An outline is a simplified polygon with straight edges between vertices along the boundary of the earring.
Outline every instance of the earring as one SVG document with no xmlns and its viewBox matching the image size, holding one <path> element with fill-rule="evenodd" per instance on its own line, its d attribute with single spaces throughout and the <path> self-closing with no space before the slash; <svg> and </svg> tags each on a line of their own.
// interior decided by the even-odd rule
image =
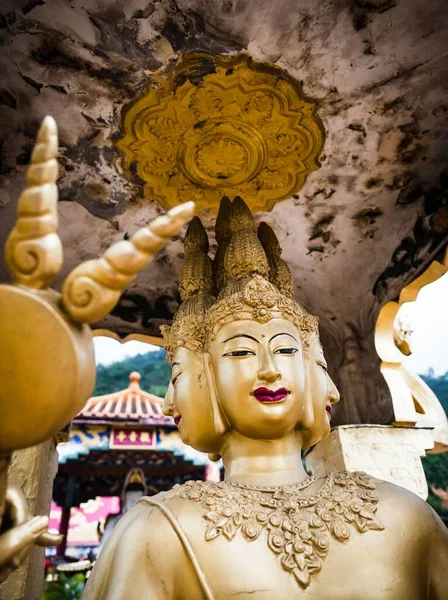
<svg viewBox="0 0 448 600">
<path fill-rule="evenodd" d="M 309 362 L 310 359 L 306 355 L 305 360 L 305 395 L 304 410 L 302 416 L 300 425 L 300 429 L 305 431 L 309 431 L 314 425 L 315 420 L 314 409 L 312 398 L 312 393 L 310 381 Z"/>
<path fill-rule="evenodd" d="M 203 358 L 204 370 L 208 384 L 212 410 L 215 433 L 218 437 L 223 435 L 226 432 L 230 425 L 225 415 L 222 410 L 219 400 L 216 388 L 216 384 L 212 367 L 210 354 L 204 351 Z"/>
</svg>

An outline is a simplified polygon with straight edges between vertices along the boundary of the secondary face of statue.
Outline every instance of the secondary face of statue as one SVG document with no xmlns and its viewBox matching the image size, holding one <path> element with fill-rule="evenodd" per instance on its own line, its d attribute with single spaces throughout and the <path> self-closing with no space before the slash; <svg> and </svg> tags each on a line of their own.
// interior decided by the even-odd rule
<svg viewBox="0 0 448 600">
<path fill-rule="evenodd" d="M 307 395 L 311 398 L 312 408 L 312 426 L 308 431 L 304 433 L 303 447 L 311 447 L 330 433 L 330 424 L 333 405 L 339 401 L 340 397 L 339 393 L 327 370 L 327 364 L 322 347 L 317 336 L 314 336 L 306 350 L 307 380 Z"/>
<path fill-rule="evenodd" d="M 186 347 L 180 346 L 174 351 L 170 384 L 165 399 L 163 409 L 164 414 L 173 417 L 178 427 L 182 441 L 200 451 L 210 453 L 219 451 L 219 441 L 214 431 L 212 409 L 209 389 L 206 379 L 202 354 L 194 352 Z"/>
</svg>

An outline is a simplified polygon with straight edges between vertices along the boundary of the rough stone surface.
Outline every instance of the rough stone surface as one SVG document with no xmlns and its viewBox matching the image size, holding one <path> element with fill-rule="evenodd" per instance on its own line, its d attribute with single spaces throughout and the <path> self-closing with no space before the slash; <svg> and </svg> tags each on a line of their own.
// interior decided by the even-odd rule
<svg viewBox="0 0 448 600">
<path fill-rule="evenodd" d="M 428 488 L 421 460 L 427 450 L 432 449 L 434 443 L 430 429 L 386 426 L 348 426 L 338 427 L 333 430 L 328 438 L 318 443 L 307 455 L 306 462 L 312 474 L 322 477 L 332 472 L 345 471 L 363 471 L 378 479 L 390 482 L 405 488 L 426 500 L 428 493 Z"/>
<path fill-rule="evenodd" d="M 343 395 L 336 412 L 337 423 L 386 423 L 392 420 L 391 402 L 373 346 L 373 332 L 378 309 L 439 255 L 447 241 L 446 181 L 439 182 L 446 165 L 448 140 L 447 59 L 448 12 L 444 0 L 374 0 L 275 0 L 159 0 L 81 0 L 2 0 L 0 4 L 0 110 L 0 137 L 2 144 L 0 215 L 0 237 L 3 243 L 14 221 L 15 203 L 24 182 L 25 167 L 40 120 L 49 112 L 56 118 L 60 131 L 61 157 L 60 202 L 60 233 L 65 249 L 64 275 L 79 262 L 97 255 L 113 242 L 125 238 L 161 211 L 156 202 L 143 201 L 139 179 L 130 182 L 123 176 L 120 155 L 114 146 L 123 106 L 145 88 L 153 72 L 183 52 L 198 50 L 216 53 L 245 51 L 257 60 L 273 62 L 301 80 L 305 93 L 317 102 L 327 137 L 319 171 L 311 175 L 299 195 L 276 206 L 269 215 L 258 215 L 274 225 L 296 279 L 296 297 L 321 318 L 322 337 L 329 359 L 330 369 Z M 176 238 L 138 280 L 130 286 L 113 315 L 100 324 L 123 334 L 133 331 L 156 333 L 158 325 L 170 317 L 177 304 L 176 282 L 183 245 Z M 0 278 L 8 277 L 3 261 Z"/>
<path fill-rule="evenodd" d="M 40 445 L 14 452 L 12 458 L 8 476 L 19 484 L 27 500 L 31 515 L 49 515 L 52 497 L 53 483 L 58 466 L 56 446 L 52 438 Z M 5 582 L 0 585 L 0 600 L 41 600 L 44 583 L 45 548 L 33 546 L 30 552 L 17 570 L 12 572 Z"/>
</svg>

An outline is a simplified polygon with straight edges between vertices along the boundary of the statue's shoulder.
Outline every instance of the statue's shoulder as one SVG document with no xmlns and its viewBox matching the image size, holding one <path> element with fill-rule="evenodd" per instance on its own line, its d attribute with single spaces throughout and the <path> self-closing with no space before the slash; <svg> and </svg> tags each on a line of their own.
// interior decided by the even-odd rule
<svg viewBox="0 0 448 600">
<path fill-rule="evenodd" d="M 156 510 L 168 517 L 171 521 L 170 517 L 176 515 L 176 519 L 184 513 L 199 512 L 197 507 L 199 501 L 206 497 L 210 492 L 213 494 L 226 484 L 220 483 L 206 482 L 199 480 L 192 480 L 182 484 L 177 484 L 172 489 L 150 497 L 144 497 L 140 499 L 138 505 L 146 505 L 148 509 Z M 188 502 L 191 500 L 195 502 Z"/>
<path fill-rule="evenodd" d="M 124 515 L 114 527 L 113 534 L 115 537 L 132 539 L 137 533 L 139 539 L 145 539 L 147 533 L 149 538 L 153 538 L 155 530 L 161 535 L 173 530 L 166 518 L 157 507 L 157 504 L 163 502 L 164 493 L 162 493 L 149 498 L 144 497 L 131 509 Z M 153 502 L 144 501 L 149 500 Z"/>
<path fill-rule="evenodd" d="M 402 487 L 395 484 L 374 478 L 372 479 L 378 492 L 378 511 L 385 520 L 392 520 L 396 526 L 401 523 L 404 528 L 408 531 L 423 532 L 427 533 L 438 526 L 439 518 L 425 500 L 424 500 L 416 494 Z M 419 524 L 419 527 L 410 526 L 411 522 L 414 525 Z"/>
</svg>

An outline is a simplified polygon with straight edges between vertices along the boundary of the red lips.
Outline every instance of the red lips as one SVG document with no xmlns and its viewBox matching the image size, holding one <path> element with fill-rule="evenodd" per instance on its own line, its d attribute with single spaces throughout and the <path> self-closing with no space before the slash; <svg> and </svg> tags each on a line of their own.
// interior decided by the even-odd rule
<svg viewBox="0 0 448 600">
<path fill-rule="evenodd" d="M 178 426 L 180 421 L 181 421 L 181 416 L 178 415 L 174 417 L 174 421 L 176 425 L 177 426 Z"/>
<path fill-rule="evenodd" d="M 271 390 L 265 387 L 261 387 L 256 389 L 253 393 L 257 400 L 263 403 L 272 403 L 281 402 L 290 392 L 285 388 L 281 388 L 277 390 Z"/>
<path fill-rule="evenodd" d="M 326 410 L 329 414 L 331 417 L 332 411 L 332 406 L 330 405 L 326 405 Z"/>
</svg>

